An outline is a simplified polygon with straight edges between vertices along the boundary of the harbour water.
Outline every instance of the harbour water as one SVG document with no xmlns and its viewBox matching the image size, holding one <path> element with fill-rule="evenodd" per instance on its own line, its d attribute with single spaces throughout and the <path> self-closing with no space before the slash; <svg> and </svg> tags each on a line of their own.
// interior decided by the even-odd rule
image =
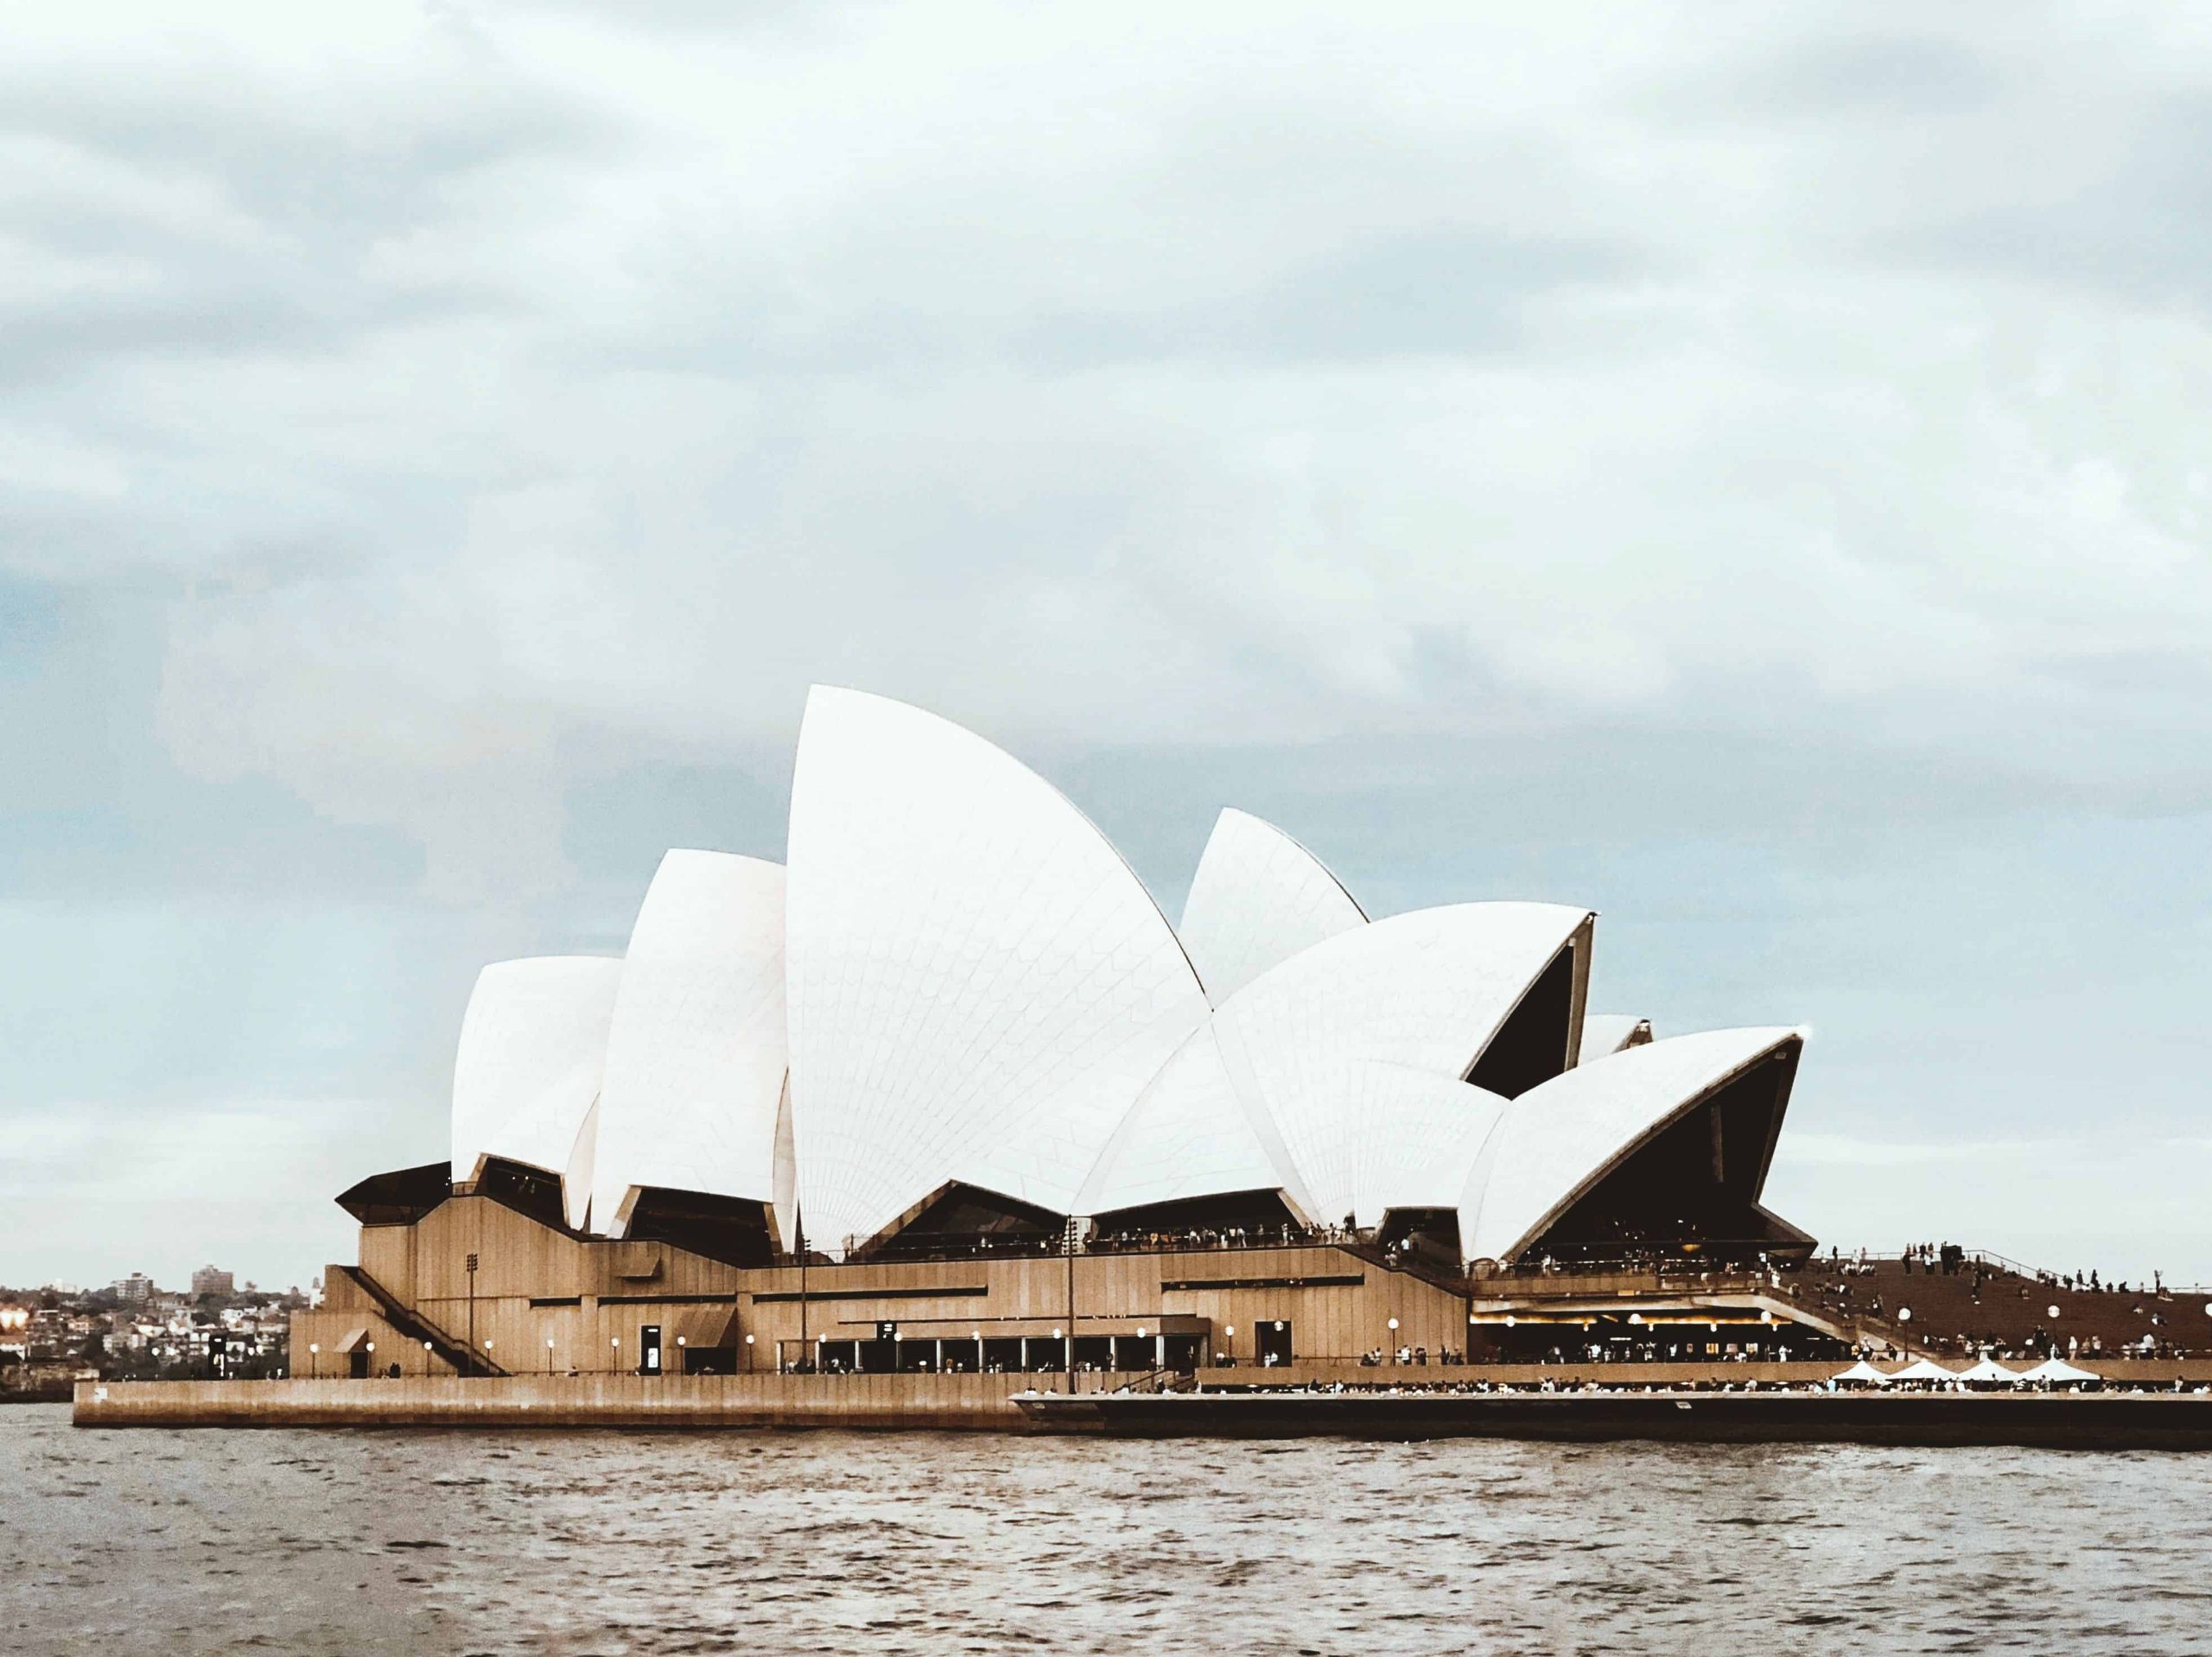
<svg viewBox="0 0 2212 1657">
<path fill-rule="evenodd" d="M 2212 1455 L 1625 1444 L 1154 1442 L 947 1434 L 74 1431 L 62 1407 L 0 1410 L 0 1648 L 13 1653 L 702 1653 L 765 1649 L 865 1654 L 1071 1651 L 1333 1653 L 2212 1652 Z"/>
</svg>

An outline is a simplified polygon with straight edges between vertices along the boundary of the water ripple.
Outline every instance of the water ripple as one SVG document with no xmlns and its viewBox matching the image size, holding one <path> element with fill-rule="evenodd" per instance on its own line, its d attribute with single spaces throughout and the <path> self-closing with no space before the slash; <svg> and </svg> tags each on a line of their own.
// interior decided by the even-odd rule
<svg viewBox="0 0 2212 1657">
<path fill-rule="evenodd" d="M 1112 1443 L 955 1436 L 72 1432 L 61 1409 L 0 1411 L 0 1624 L 9 1652 L 402 1654 L 425 1650 L 598 1657 L 772 1648 L 890 1656 L 1069 1647 L 1171 1653 L 1704 1653 L 1713 1649 L 2211 1652 L 2212 1459 L 2177 1455 L 1744 1446 Z"/>
</svg>

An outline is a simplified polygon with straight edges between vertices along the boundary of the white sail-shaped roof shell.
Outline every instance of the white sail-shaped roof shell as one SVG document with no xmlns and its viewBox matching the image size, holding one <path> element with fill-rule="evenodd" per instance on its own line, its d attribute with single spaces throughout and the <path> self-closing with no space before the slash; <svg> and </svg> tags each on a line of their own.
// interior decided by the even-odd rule
<svg viewBox="0 0 2212 1657">
<path fill-rule="evenodd" d="M 1650 1041 L 1649 1021 L 1633 1015 L 1590 1013 L 1585 1017 L 1576 1063 L 1586 1063 L 1621 1051 L 1640 1040 Z"/>
<path fill-rule="evenodd" d="M 1239 810 L 1226 808 L 1219 815 L 1196 871 L 1178 932 L 1211 1001 L 1218 1006 L 1266 971 L 1302 950 L 1366 922 L 1364 912 L 1328 869 L 1300 844 L 1272 825 Z"/>
<path fill-rule="evenodd" d="M 1359 1072 L 1373 1064 L 1403 1066 L 1447 1081 L 1463 1080 L 1530 987 L 1590 920 L 1590 911 L 1578 907 L 1526 903 L 1484 903 L 1419 910 L 1375 922 L 1309 949 L 1262 975 L 1215 1013 L 1212 1027 L 1227 1072 L 1243 1098 L 1264 1107 L 1322 1220 L 1334 1221 L 1355 1207 L 1355 1166 L 1363 1127 L 1357 1106 Z"/>
<path fill-rule="evenodd" d="M 607 1040 L 593 1178 L 593 1223 L 608 1235 L 621 1235 L 632 1193 L 652 1186 L 772 1203 L 776 1194 L 776 1135 L 787 1058 L 784 953 L 785 870 L 772 861 L 715 852 L 681 849 L 667 852 L 647 892 L 632 934 Z"/>
<path fill-rule="evenodd" d="M 564 1206 L 572 1225 L 580 1223 L 588 1188 L 569 1189 L 586 1126 L 600 1090 L 608 1032 L 624 962 L 617 958 L 553 955 L 496 962 L 480 971 L 464 1015 L 454 1069 L 451 1116 L 451 1170 L 456 1182 L 474 1179 L 485 1157 L 500 1157 L 563 1177 Z"/>
<path fill-rule="evenodd" d="M 977 736 L 924 711 L 864 693 L 817 687 L 810 695 L 800 740 L 791 810 L 787 936 L 792 1103 L 801 1214 L 810 1242 L 833 1248 L 872 1238 L 945 1183 L 959 1180 L 1056 1211 L 1068 1211 L 1100 1151 L 1151 1076 L 1206 1015 L 1205 995 L 1177 939 L 1138 879 L 1082 814 L 1040 778 Z"/>
<path fill-rule="evenodd" d="M 1352 1101 L 1361 1124 L 1353 1156 L 1351 1210 L 1359 1227 L 1376 1227 L 1391 1210 L 1454 1209 L 1458 1206 L 1473 1165 L 1510 1102 L 1502 1096 L 1456 1080 L 1394 1064 L 1361 1066 Z"/>
<path fill-rule="evenodd" d="M 1193 1033 L 1147 1085 L 1105 1148 L 1076 1200 L 1079 1213 L 1094 1216 L 1191 1198 L 1277 1189 L 1300 1220 L 1312 1224 L 1322 1220 L 1262 1105 L 1242 1098 L 1230 1077 L 1210 1025 Z"/>
<path fill-rule="evenodd" d="M 1731 1081 L 1802 1041 L 1802 1031 L 1787 1026 L 1706 1032 L 1633 1046 L 1573 1069 L 1515 1099 L 1475 1164 L 1459 1205 L 1463 1252 L 1471 1260 L 1508 1260 L 1533 1242 L 1571 1203 L 1651 1137 Z"/>
<path fill-rule="evenodd" d="M 575 1136 L 562 1178 L 564 1215 L 569 1227 L 582 1231 L 588 1224 L 597 1143 L 598 1103 L 594 1100 Z"/>
<path fill-rule="evenodd" d="M 1376 1121 L 1399 1108 L 1393 1066 L 1452 1084 L 1472 1111 L 1494 1096 L 1462 1081 L 1532 985 L 1590 922 L 1590 911 L 1573 906 L 1496 902 L 1419 910 L 1339 934 L 1282 962 L 1232 996 L 1174 1056 L 1115 1138 L 1082 1194 L 1085 1213 L 1105 1213 L 1147 1203 L 1251 1189 L 1268 1168 L 1297 1210 L 1317 1223 L 1359 1212 L 1359 1166 Z"/>
</svg>

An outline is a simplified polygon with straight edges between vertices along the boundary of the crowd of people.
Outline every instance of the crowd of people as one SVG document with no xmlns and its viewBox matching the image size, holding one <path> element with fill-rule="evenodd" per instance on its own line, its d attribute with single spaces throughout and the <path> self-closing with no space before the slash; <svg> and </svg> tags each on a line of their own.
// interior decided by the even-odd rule
<svg viewBox="0 0 2212 1657">
<path fill-rule="evenodd" d="M 1427 1367 L 1431 1363 L 1431 1355 L 1426 1345 L 1411 1346 L 1401 1345 L 1393 1352 L 1379 1346 L 1370 1349 L 1361 1355 L 1359 1362 L 1363 1367 L 1373 1368 L 1391 1366 Z M 1441 1346 L 1435 1355 L 1435 1362 L 1440 1366 L 1457 1366 L 1466 1362 L 1466 1354 L 1456 1349 Z"/>
<path fill-rule="evenodd" d="M 1085 1246 L 1090 1252 L 1154 1252 L 1185 1249 L 1281 1247 L 1317 1244 L 1342 1244 L 1362 1241 L 1361 1234 L 1346 1225 L 1301 1226 L 1285 1221 L 1281 1223 L 1196 1227 L 1180 1229 L 1125 1228 L 1094 1232 Z"/>
<path fill-rule="evenodd" d="M 1484 1378 L 1395 1381 L 1389 1384 L 1316 1380 L 1276 1387 L 1214 1382 L 1211 1390 L 1247 1393 L 1324 1395 L 1354 1394 L 1462 1395 L 1546 1394 L 1590 1394 L 1707 1393 L 1829 1394 L 1847 1384 L 1832 1376 L 1790 1382 L 1750 1377 L 1741 1380 L 1704 1378 L 1691 1381 L 1541 1378 L 1530 1380 Z M 2174 1379 L 2119 1379 L 2099 1376 L 2100 1389 L 2106 1392 L 2212 1394 L 2212 1384 Z M 2034 1390 L 2080 1390 L 2078 1382 L 2028 1382 Z M 1209 1383 L 1201 1377 L 1189 1389 L 1200 1394 L 1209 1391 Z M 1958 1387 L 1955 1381 L 1923 1383 L 1935 1390 Z"/>
<path fill-rule="evenodd" d="M 2153 1269 L 2150 1285 L 2101 1279 L 2098 1269 L 2067 1273 L 2026 1268 L 1967 1251 L 1961 1245 L 1948 1242 L 1908 1244 L 1898 1258 L 1906 1275 L 1917 1271 L 1930 1275 L 1971 1275 L 1977 1291 L 1990 1279 L 2001 1273 L 2024 1277 L 2037 1286 L 2074 1292 L 2164 1295 L 2166 1292 L 2162 1272 Z M 1862 1249 L 1858 1258 L 1864 1269 L 1872 1269 Z"/>
</svg>

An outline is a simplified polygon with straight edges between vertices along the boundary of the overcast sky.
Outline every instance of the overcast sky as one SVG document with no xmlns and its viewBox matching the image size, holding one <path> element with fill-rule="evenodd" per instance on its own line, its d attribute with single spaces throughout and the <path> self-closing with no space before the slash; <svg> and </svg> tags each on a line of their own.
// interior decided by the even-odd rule
<svg viewBox="0 0 2212 1657">
<path fill-rule="evenodd" d="M 1173 913 L 1217 808 L 1236 803 L 1305 839 L 1376 912 L 1481 897 L 1586 902 L 1602 911 L 1593 1005 L 1687 1029 L 1799 1020 L 1814 1029 L 1769 1200 L 1826 1241 L 1884 1247 L 1949 1237 L 2048 1266 L 2212 1279 L 2206 1010 L 2212 1003 L 2212 24 L 2180 5 L 1163 7 L 444 4 L 0 8 L 0 1279 L 181 1279 L 204 1259 L 283 1284 L 353 1254 L 334 1193 L 365 1172 L 442 1157 L 448 1070 L 469 982 L 484 961 L 535 950 L 616 950 L 664 846 L 780 854 L 791 742 L 810 680 L 906 696 L 969 723 L 1045 772 L 1114 835 Z"/>
</svg>

